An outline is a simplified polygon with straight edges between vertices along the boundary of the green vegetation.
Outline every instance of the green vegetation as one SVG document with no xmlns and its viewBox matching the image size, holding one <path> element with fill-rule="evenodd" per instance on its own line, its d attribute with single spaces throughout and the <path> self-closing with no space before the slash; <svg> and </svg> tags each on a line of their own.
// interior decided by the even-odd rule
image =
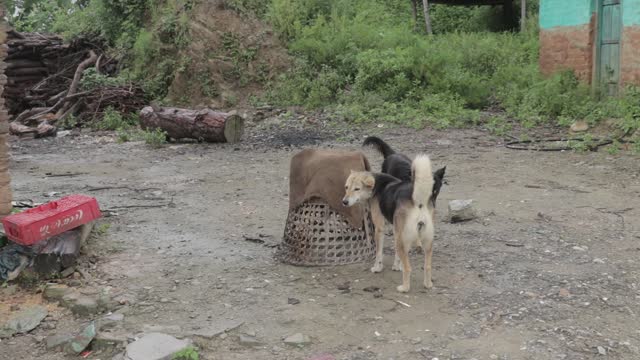
<svg viewBox="0 0 640 360">
<path fill-rule="evenodd" d="M 507 115 L 529 126 L 555 121 L 567 126 L 577 119 L 584 119 L 593 124 L 605 118 L 617 118 L 621 129 L 628 133 L 640 127 L 640 114 L 637 89 L 628 89 L 623 97 L 599 101 L 591 93 L 590 88 L 578 82 L 571 72 L 559 73 L 549 78 L 542 78 L 538 68 L 538 42 L 537 19 L 533 15 L 528 21 L 529 25 L 524 33 L 503 32 L 495 33 L 486 31 L 499 28 L 491 8 L 474 8 L 434 6 L 433 17 L 434 31 L 440 35 L 430 36 L 414 32 L 408 19 L 410 13 L 409 2 L 393 2 L 370 0 L 349 1 L 275 0 L 270 15 L 274 25 L 299 60 L 293 68 L 272 85 L 267 100 L 286 105 L 300 105 L 310 108 L 331 107 L 346 118 L 357 121 L 384 120 L 419 127 L 429 124 L 440 127 L 459 126 L 479 122 L 479 112 L 491 104 L 503 107 Z M 492 117 L 487 125 L 494 133 L 503 134 L 509 130 L 502 117 Z"/>
<path fill-rule="evenodd" d="M 188 347 L 173 355 L 172 360 L 199 360 L 199 354 L 195 348 L 193 347 Z"/>
<path fill-rule="evenodd" d="M 162 130 L 157 128 L 152 130 L 144 130 L 137 128 L 121 128 L 116 131 L 118 142 L 140 141 L 144 141 L 148 145 L 155 147 L 160 147 L 167 143 L 167 133 Z"/>
<path fill-rule="evenodd" d="M 594 95 L 591 88 L 579 82 L 571 72 L 561 72 L 547 78 L 541 76 L 538 65 L 537 1 L 530 1 L 528 25 L 524 32 L 507 31 L 517 24 L 517 19 L 504 20 L 500 8 L 484 7 L 458 7 L 435 5 L 431 8 L 434 36 L 424 35 L 420 10 L 414 25 L 410 0 L 225 0 L 223 5 L 245 16 L 256 16 L 270 23 L 296 60 L 288 71 L 269 83 L 267 93 L 258 101 L 284 106 L 293 105 L 313 109 L 325 108 L 351 122 L 386 121 L 415 127 L 432 126 L 440 127 L 461 126 L 481 123 L 496 135 L 506 135 L 511 126 L 507 119 L 529 126 L 553 123 L 567 126 L 576 120 L 585 120 L 592 125 L 604 119 L 614 119 L 621 133 L 632 134 L 640 129 L 640 89 L 626 88 L 623 96 L 611 98 Z M 53 30 L 71 38 L 83 34 L 91 34 L 104 40 L 121 62 L 122 72 L 115 80 L 88 71 L 83 81 L 83 87 L 128 81 L 141 82 L 147 92 L 157 99 L 164 99 L 171 83 L 192 59 L 180 52 L 190 43 L 189 21 L 195 0 L 89 0 L 74 2 L 59 0 L 31 0 L 20 15 L 10 20 L 21 30 Z M 233 67 L 226 75 L 241 83 L 254 80 L 245 76 L 247 65 L 256 59 L 257 48 L 244 47 L 232 32 L 224 32 L 223 40 L 224 57 L 232 59 Z M 220 96 L 218 87 L 205 70 L 189 74 L 191 81 L 199 81 L 203 96 Z M 129 121 L 108 113 L 104 128 L 118 129 L 123 142 L 134 136 L 127 128 Z M 153 145 L 165 140 L 161 133 L 146 133 L 143 138 Z M 488 108 L 505 110 L 502 114 L 486 116 L 484 111 Z M 238 100 L 232 95 L 225 96 L 226 106 L 234 106 Z"/>
</svg>

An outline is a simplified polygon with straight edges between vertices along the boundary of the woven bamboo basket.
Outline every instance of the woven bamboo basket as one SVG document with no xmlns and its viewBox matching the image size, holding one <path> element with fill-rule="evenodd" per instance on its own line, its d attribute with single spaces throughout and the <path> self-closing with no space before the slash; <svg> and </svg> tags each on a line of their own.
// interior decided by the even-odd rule
<svg viewBox="0 0 640 360">
<path fill-rule="evenodd" d="M 276 253 L 276 258 L 281 261 L 292 265 L 316 266 L 343 265 L 371 261 L 375 256 L 375 242 L 373 238 L 374 229 L 369 210 L 365 209 L 364 225 L 361 229 L 353 228 L 346 218 L 332 209 L 328 204 L 319 199 L 310 199 L 289 212 L 285 228 L 283 240 Z"/>
</svg>

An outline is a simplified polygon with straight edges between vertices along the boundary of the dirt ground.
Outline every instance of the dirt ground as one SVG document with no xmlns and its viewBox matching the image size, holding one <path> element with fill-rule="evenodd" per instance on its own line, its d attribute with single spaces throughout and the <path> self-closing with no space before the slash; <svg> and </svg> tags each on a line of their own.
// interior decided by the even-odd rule
<svg viewBox="0 0 640 360">
<path fill-rule="evenodd" d="M 291 126 L 275 118 L 248 129 L 247 140 L 239 144 L 172 144 L 156 150 L 141 143 L 117 144 L 112 134 L 94 134 L 12 142 L 12 177 L 16 200 L 47 201 L 46 193 L 87 193 L 95 196 L 110 216 L 100 221 L 111 225 L 107 233 L 89 241 L 85 265 L 90 278 L 85 285 L 110 287 L 128 301 L 124 326 L 130 334 L 154 330 L 194 339 L 203 359 L 226 360 L 246 359 L 303 360 L 322 352 L 344 360 L 486 359 L 640 359 L 640 263 L 640 163 L 634 154 L 608 155 L 605 151 L 585 153 L 561 152 L 537 153 L 505 149 L 501 140 L 479 130 L 422 131 L 374 126 L 349 131 L 308 118 L 294 118 Z M 366 134 L 379 134 L 397 149 L 411 155 L 426 151 L 437 166 L 447 165 L 447 183 L 440 196 L 434 255 L 434 289 L 423 290 L 420 254 L 412 257 L 414 272 L 411 293 L 396 293 L 402 274 L 390 270 L 393 259 L 390 240 L 383 274 L 369 273 L 370 264 L 312 268 L 288 266 L 274 261 L 272 246 L 281 240 L 288 207 L 288 162 L 293 153 L 305 145 L 357 149 Z M 44 336 L 76 329 L 84 321 L 62 311 L 55 313 L 55 329 L 38 328 L 33 333 L 0 342 L 0 359 L 65 359 L 63 354 L 46 351 L 41 341 Z M 447 201 L 454 199 L 474 199 L 480 215 L 476 221 L 458 224 L 446 223 Z M 299 348 L 287 347 L 281 339 L 296 332 L 311 336 L 312 344 Z M 249 348 L 238 343 L 239 334 L 255 334 L 261 345 Z M 371 149 L 363 149 L 377 169 L 382 158 Z M 363 290 L 371 286 L 382 288 L 382 298 Z M 224 336 L 205 336 L 227 327 L 229 331 Z M 95 353 L 89 359 L 111 359 L 110 355 Z M 249 241 L 245 237 L 266 239 L 265 245 Z M 349 281 L 350 290 L 337 289 Z M 289 297 L 300 301 L 289 305 Z"/>
</svg>

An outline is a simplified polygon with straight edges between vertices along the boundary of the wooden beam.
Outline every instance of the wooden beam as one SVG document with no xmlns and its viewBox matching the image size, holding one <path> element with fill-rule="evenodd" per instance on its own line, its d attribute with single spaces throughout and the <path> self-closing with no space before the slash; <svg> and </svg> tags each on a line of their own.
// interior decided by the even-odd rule
<svg viewBox="0 0 640 360">
<path fill-rule="evenodd" d="M 427 34 L 431 35 L 433 33 L 432 30 L 431 22 L 429 12 L 429 0 L 422 0 L 423 4 L 423 9 Z"/>
<path fill-rule="evenodd" d="M 520 25 L 520 30 L 521 32 L 525 32 L 526 22 L 526 0 L 521 0 L 521 6 Z"/>
</svg>

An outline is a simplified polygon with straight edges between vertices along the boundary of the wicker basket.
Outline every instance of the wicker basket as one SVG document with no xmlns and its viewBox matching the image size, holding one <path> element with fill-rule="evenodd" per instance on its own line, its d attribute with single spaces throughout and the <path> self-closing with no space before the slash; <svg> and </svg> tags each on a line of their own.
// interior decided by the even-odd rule
<svg viewBox="0 0 640 360">
<path fill-rule="evenodd" d="M 310 199 L 289 212 L 285 228 L 283 240 L 276 253 L 276 258 L 283 262 L 294 265 L 317 266 L 340 265 L 371 261 L 375 256 L 375 242 L 373 238 L 373 225 L 369 211 L 365 209 L 364 227 L 360 229 L 352 227 L 346 218 L 332 209 L 328 204 L 318 199 Z"/>
</svg>

